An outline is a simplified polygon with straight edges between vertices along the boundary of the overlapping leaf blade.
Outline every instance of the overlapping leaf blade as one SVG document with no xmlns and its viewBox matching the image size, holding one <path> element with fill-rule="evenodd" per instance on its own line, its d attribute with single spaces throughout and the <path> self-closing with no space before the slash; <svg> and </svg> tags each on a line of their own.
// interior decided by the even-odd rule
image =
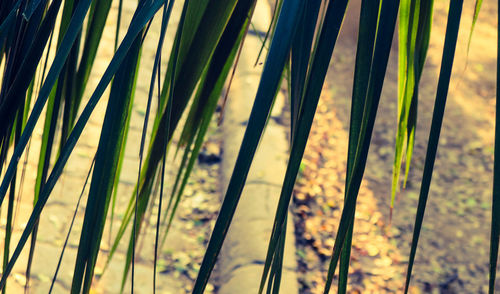
<svg viewBox="0 0 500 294">
<path fill-rule="evenodd" d="M 428 47 L 432 20 L 433 4 L 433 0 L 421 0 L 413 1 L 405 0 L 401 2 L 399 32 L 399 56 L 398 79 L 398 122 L 393 170 L 392 188 L 391 195 L 391 215 L 394 204 L 395 196 L 399 189 L 400 183 L 400 172 L 404 156 L 406 156 L 405 171 L 403 186 L 405 187 L 409 171 L 415 140 L 415 134 L 417 119 L 418 95 L 418 87 L 426 56 Z"/>
<path fill-rule="evenodd" d="M 303 1 L 295 0 L 284 0 L 282 10 L 277 22 L 275 34 L 280 36 L 279 40 L 273 38 L 267 59 L 273 62 L 266 62 L 262 75 L 254 103 L 233 172 L 225 195 L 224 200 L 205 254 L 193 291 L 193 293 L 202 293 L 204 290 L 216 261 L 239 200 L 253 158 L 259 141 L 268 118 L 277 88 L 281 79 L 281 74 L 288 56 L 298 18 L 300 17 L 300 11 L 303 7 Z"/>
<path fill-rule="evenodd" d="M 347 159 L 345 192 L 347 192 L 348 184 L 351 180 L 352 172 L 360 135 L 360 130 L 363 117 L 363 111 L 365 104 L 369 79 L 370 69 L 372 64 L 373 52 L 376 30 L 380 5 L 380 1 L 369 1 L 364 0 L 361 5 L 358 43 L 357 48 L 353 87 L 349 133 L 348 155 Z M 345 241 L 341 255 L 339 273 L 339 282 L 338 293 L 345 293 L 347 289 L 347 285 L 352 238 L 354 223 L 354 217 L 352 223 Z"/>
<path fill-rule="evenodd" d="M 265 265 L 260 287 L 261 293 L 265 283 L 271 266 L 271 262 L 274 258 L 280 237 L 285 229 L 284 225 L 294 185 L 299 169 L 318 102 L 329 64 L 344 16 L 348 1 L 330 1 L 327 10 L 318 40 L 314 47 L 309 75 L 308 74 L 299 113 L 290 153 L 290 156 L 281 192 L 267 253 Z"/>
<path fill-rule="evenodd" d="M 457 42 L 458 32 L 462 10 L 463 0 L 450 1 L 450 5 L 442 60 L 431 126 L 421 186 L 412 241 L 405 286 L 405 293 L 408 293 L 412 270 L 417 248 L 420 232 L 422 226 L 426 203 L 428 198 L 432 175 L 444 113 L 455 52 Z"/>
<path fill-rule="evenodd" d="M 362 120 L 360 126 L 360 133 L 356 151 L 350 180 L 347 185 L 345 202 L 336 236 L 333 252 L 330 263 L 324 293 L 329 293 L 333 278 L 343 245 L 345 241 L 353 220 L 357 198 L 364 172 L 372 134 L 385 75 L 393 37 L 399 4 L 399 0 L 384 0 L 381 4 L 376 35 L 375 45 L 364 107 Z"/>
<path fill-rule="evenodd" d="M 124 142 L 125 128 L 129 113 L 129 107 L 134 95 L 134 83 L 139 63 L 142 36 L 140 33 L 136 38 L 114 78 L 103 124 L 96 156 L 95 167 L 92 178 L 79 245 L 72 285 L 72 293 L 82 292 L 89 293 L 100 245 L 108 208 L 110 202 L 116 171 L 121 153 L 121 147 Z"/>
<path fill-rule="evenodd" d="M 124 58 L 137 35 L 160 7 L 163 2 L 158 0 L 141 9 L 132 23 L 126 35 L 103 76 L 77 122 L 66 143 L 40 195 L 39 200 L 35 206 L 16 248 L 0 281 L 0 288 L 4 288 L 8 275 L 12 269 L 36 223 L 44 206 L 68 159 L 92 112 L 107 86 L 116 72 L 121 62 Z M 55 80 L 62 67 L 58 60 L 64 61 L 71 48 L 72 42 L 76 36 L 83 21 L 83 19 L 90 5 L 89 1 L 81 1 L 77 6 L 67 32 L 56 55 L 54 63 L 48 75 L 37 102 L 39 106 L 43 106 Z M 26 129 L 31 133 L 40 113 L 35 111 L 37 104 L 36 104 L 26 126 L 25 131 L 21 137 L 20 141 L 25 140 L 24 145 L 18 145 L 14 151 L 15 156 L 17 148 L 21 153 L 27 142 L 29 136 Z M 6 174 L 0 187 L 0 196 L 4 196 L 3 188 L 4 183 L 9 181 L 13 178 Z M 15 168 L 17 162 L 14 160 L 9 163 L 9 167 Z"/>
</svg>

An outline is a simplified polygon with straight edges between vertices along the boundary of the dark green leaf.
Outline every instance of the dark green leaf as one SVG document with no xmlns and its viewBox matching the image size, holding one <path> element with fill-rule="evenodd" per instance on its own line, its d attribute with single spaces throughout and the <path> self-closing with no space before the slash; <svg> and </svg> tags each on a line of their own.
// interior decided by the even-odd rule
<svg viewBox="0 0 500 294">
<path fill-rule="evenodd" d="M 426 203 L 427 202 L 432 175 L 444 113 L 453 63 L 455 52 L 460 21 L 462 10 L 463 0 L 450 1 L 450 3 L 443 55 L 439 77 L 435 103 L 425 162 L 421 186 L 414 229 L 405 286 L 405 293 L 407 293 L 409 287 L 413 265 L 416 253 L 420 233 L 423 221 Z"/>
</svg>

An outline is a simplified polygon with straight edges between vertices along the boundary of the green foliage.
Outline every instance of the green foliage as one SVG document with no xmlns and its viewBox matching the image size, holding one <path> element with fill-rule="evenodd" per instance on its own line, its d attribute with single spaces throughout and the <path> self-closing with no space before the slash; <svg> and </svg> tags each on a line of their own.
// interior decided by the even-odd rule
<svg viewBox="0 0 500 294">
<path fill-rule="evenodd" d="M 425 162 L 424 170 L 417 211 L 409 262 L 405 287 L 405 293 L 407 293 L 409 285 L 420 232 L 422 225 L 427 200 L 437 151 L 438 144 L 444 113 L 452 69 L 454 58 L 463 3 L 463 1 L 451 1 L 449 11 L 442 62 L 440 71 L 435 103 Z"/>
<path fill-rule="evenodd" d="M 118 195 L 117 190 L 123 164 L 130 121 L 143 45 L 154 16 L 162 9 L 162 24 L 152 72 L 140 146 L 137 181 L 118 230 L 113 237 L 105 269 L 119 246 L 125 241 L 128 245 L 121 286 L 122 292 L 130 272 L 133 292 L 136 245 L 142 233 L 147 211 L 154 207 L 154 185 L 160 186 L 159 206 L 156 227 L 153 282 L 155 287 L 157 258 L 170 228 L 225 86 L 251 24 L 256 0 L 222 1 L 185 0 L 177 27 L 169 22 L 174 0 L 139 0 L 123 40 L 118 38 L 124 1 L 118 0 L 118 16 L 113 57 L 88 100 L 83 99 L 112 4 L 111 0 L 9 0 L 0 2 L 0 173 L 0 204 L 7 208 L 0 288 L 5 294 L 8 277 L 27 242 L 31 238 L 26 274 L 28 281 L 37 239 L 38 221 L 42 212 L 98 102 L 103 99 L 107 103 L 91 177 L 89 193 L 72 278 L 71 293 L 90 293 L 105 226 L 110 226 L 110 237 Z M 346 12 L 348 0 L 277 0 L 272 21 L 263 39 L 261 54 L 269 46 L 257 93 L 232 175 L 192 293 L 204 293 L 239 201 L 253 159 L 283 78 L 289 78 L 290 129 L 291 147 L 260 284 L 260 292 L 278 293 L 281 279 L 288 209 L 297 176 L 302 170 L 302 159 L 335 46 Z M 402 162 L 406 161 L 404 184 L 407 179 L 415 141 L 419 85 L 428 49 L 432 23 L 434 0 L 362 0 L 351 104 L 344 204 L 329 266 L 325 294 L 330 290 L 340 260 L 338 293 L 346 293 L 356 201 L 364 173 L 393 38 L 399 16 L 398 117 L 394 160 L 391 209 L 399 186 Z M 457 43 L 463 0 L 451 0 L 434 110 L 428 144 L 405 286 L 408 291 L 432 176 Z M 37 124 L 43 125 L 36 172 L 32 212 L 17 244 L 11 244 L 14 209 L 19 196 L 19 161 L 26 150 Z M 495 137 L 495 156 L 490 257 L 490 293 L 494 293 L 500 226 L 499 130 L 497 125 Z M 166 159 L 173 143 L 182 156 L 167 204 L 163 205 Z M 476 0 L 468 46 L 483 2 Z M 171 48 L 165 73 L 161 69 L 163 46 Z M 166 30 L 177 30 L 174 39 L 167 43 Z M 158 91 L 157 108 L 153 107 L 153 93 Z M 122 239 L 131 226 L 131 236 L 126 240 Z M 177 131 L 180 135 L 179 143 L 172 139 Z M 62 255 L 51 284 L 56 280 Z M 500 105 L 497 80 L 497 113 Z M 111 83 L 109 94 L 103 95 Z M 149 132 L 150 117 L 153 125 Z"/>
</svg>

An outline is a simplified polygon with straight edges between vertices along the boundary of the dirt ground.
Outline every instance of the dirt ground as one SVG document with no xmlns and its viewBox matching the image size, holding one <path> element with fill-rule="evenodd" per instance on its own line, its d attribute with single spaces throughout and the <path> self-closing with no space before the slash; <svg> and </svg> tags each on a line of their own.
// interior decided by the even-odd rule
<svg viewBox="0 0 500 294">
<path fill-rule="evenodd" d="M 453 74 L 433 178 L 411 284 L 413 293 L 483 293 L 487 291 L 492 182 L 495 94 L 496 48 L 496 2 L 484 1 L 467 59 L 466 49 L 475 1 L 465 1 Z M 364 179 L 358 200 L 350 272 L 350 293 L 400 293 L 403 287 L 431 119 L 444 40 L 448 1 L 435 1 L 434 24 L 428 58 L 420 86 L 419 113 L 415 150 L 407 188 L 397 198 L 392 223 L 389 227 L 389 211 L 397 113 L 397 49 L 392 52 L 375 126 Z M 335 49 L 333 60 L 313 126 L 294 200 L 300 279 L 303 293 L 321 293 L 343 203 L 349 115 L 355 55 L 357 0 L 350 8 L 350 15 L 344 24 L 342 33 Z"/>
</svg>

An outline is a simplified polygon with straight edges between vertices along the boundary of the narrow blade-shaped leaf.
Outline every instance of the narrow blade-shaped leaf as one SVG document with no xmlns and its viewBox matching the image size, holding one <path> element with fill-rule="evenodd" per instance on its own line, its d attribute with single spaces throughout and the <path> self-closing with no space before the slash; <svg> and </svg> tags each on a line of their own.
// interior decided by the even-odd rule
<svg viewBox="0 0 500 294">
<path fill-rule="evenodd" d="M 425 162 L 421 186 L 414 229 L 405 286 L 405 293 L 408 293 L 412 270 L 423 220 L 431 182 L 432 174 L 436 156 L 439 138 L 442 124 L 449 85 L 453 64 L 463 3 L 462 0 L 450 1 L 450 6 L 448 16 L 448 20 L 445 38 L 445 43 L 443 51 L 443 55 L 439 77 L 435 103 Z"/>
</svg>

